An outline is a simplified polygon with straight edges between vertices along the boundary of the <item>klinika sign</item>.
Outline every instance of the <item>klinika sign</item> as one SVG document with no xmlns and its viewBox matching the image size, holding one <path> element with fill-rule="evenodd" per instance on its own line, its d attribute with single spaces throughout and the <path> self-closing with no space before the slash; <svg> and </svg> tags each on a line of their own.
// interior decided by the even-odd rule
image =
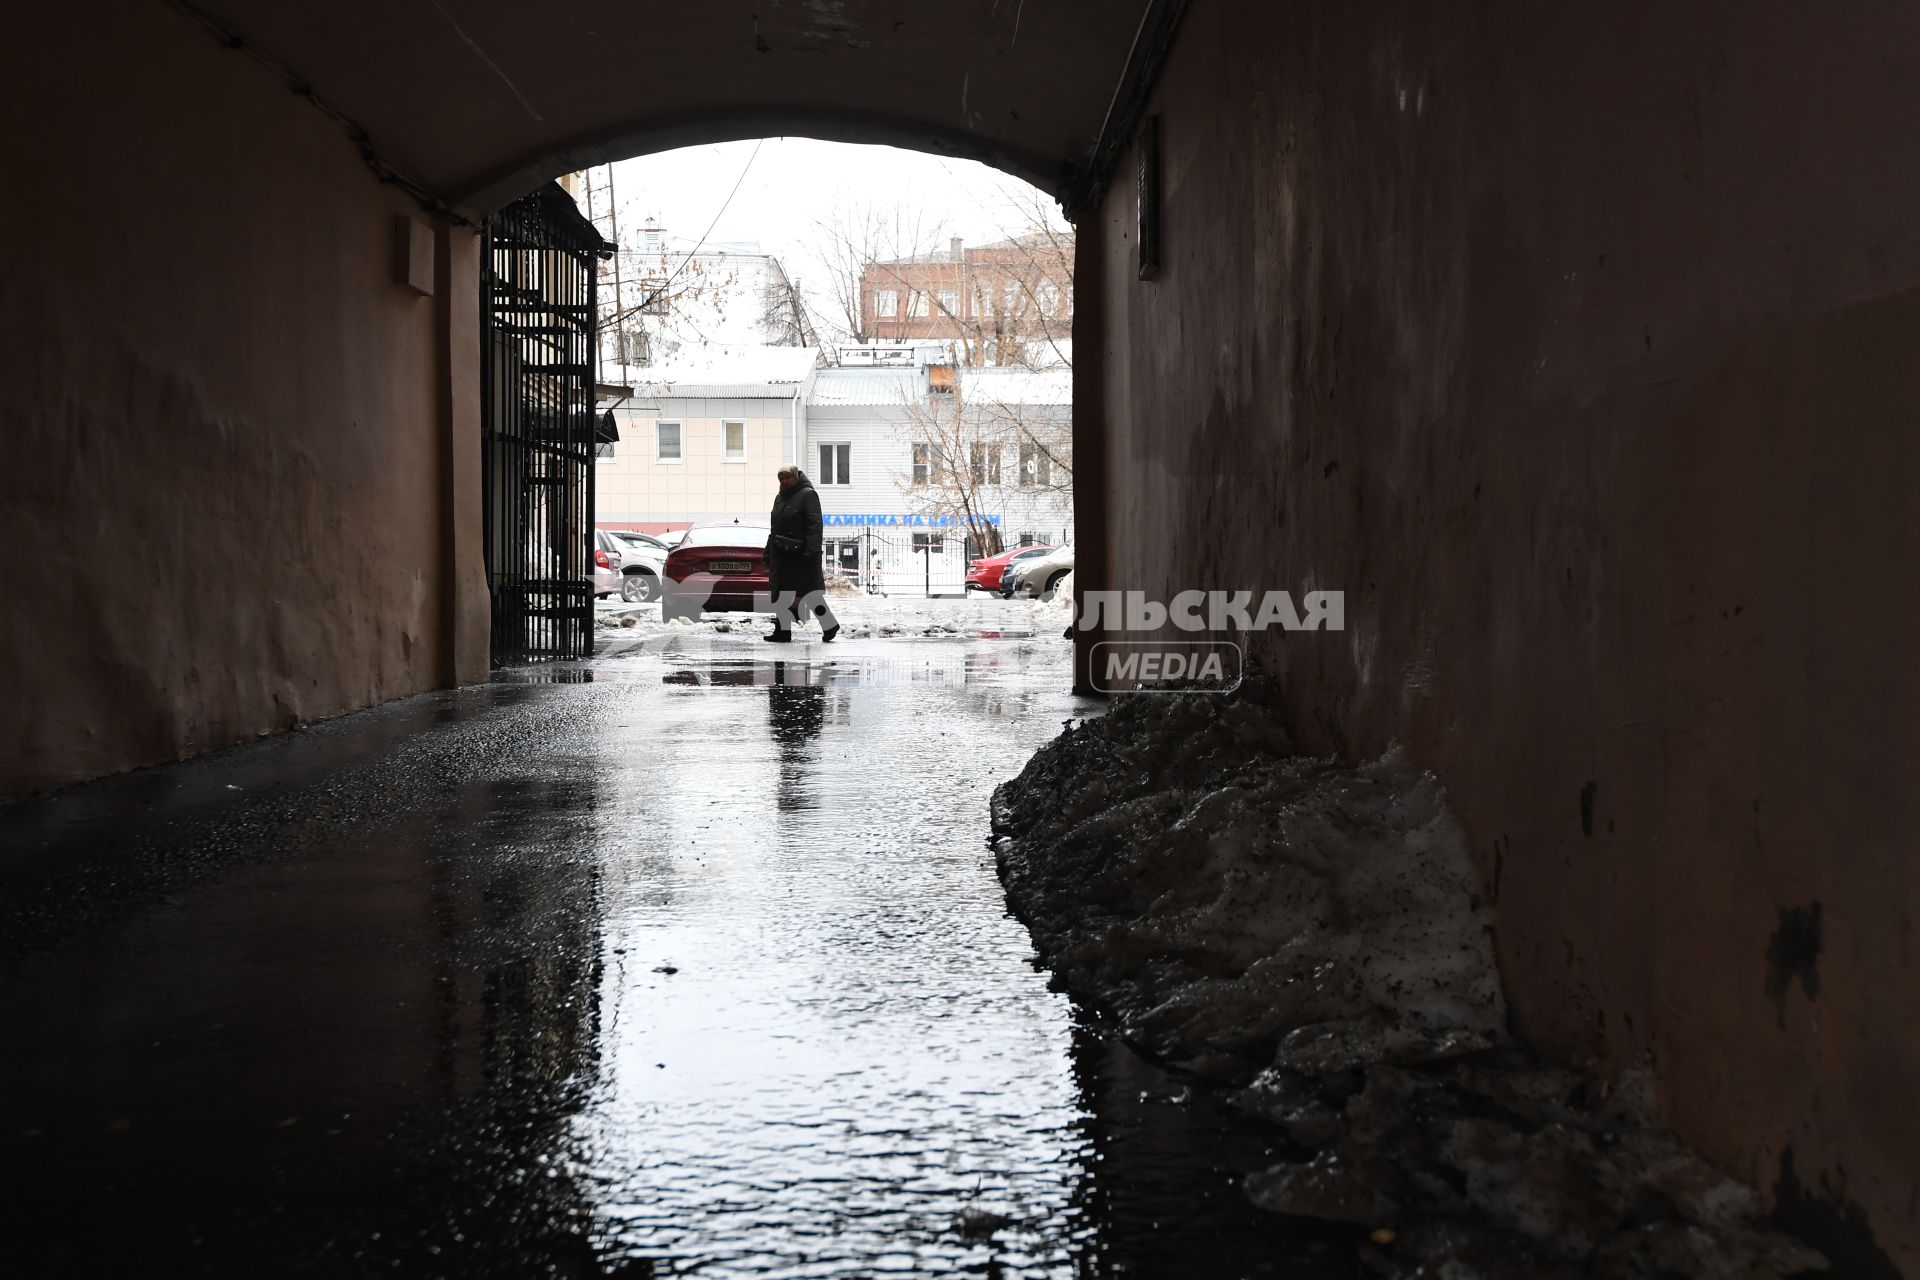
<svg viewBox="0 0 1920 1280">
<path fill-rule="evenodd" d="M 823 514 L 823 523 L 828 526 L 857 526 L 950 527 L 968 524 L 963 518 L 949 515 L 871 514 Z M 995 515 L 976 517 L 976 521 L 995 526 L 1002 524 L 1002 517 Z"/>
</svg>

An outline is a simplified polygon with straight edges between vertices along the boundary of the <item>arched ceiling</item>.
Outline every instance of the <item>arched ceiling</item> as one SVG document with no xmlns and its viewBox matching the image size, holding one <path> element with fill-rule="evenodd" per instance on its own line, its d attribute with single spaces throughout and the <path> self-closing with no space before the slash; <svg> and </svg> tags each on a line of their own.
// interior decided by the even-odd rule
<svg viewBox="0 0 1920 1280">
<path fill-rule="evenodd" d="M 619 0 L 333 0 L 323 4 L 288 4 L 283 0 L 211 0 L 196 11 L 278 63 L 365 129 L 383 160 L 450 203 L 485 211 L 560 173 L 647 151 L 737 137 L 784 135 L 889 143 L 980 159 L 1058 193 L 1086 169 L 1150 0 L 711 0 L 704 3 Z"/>
</svg>

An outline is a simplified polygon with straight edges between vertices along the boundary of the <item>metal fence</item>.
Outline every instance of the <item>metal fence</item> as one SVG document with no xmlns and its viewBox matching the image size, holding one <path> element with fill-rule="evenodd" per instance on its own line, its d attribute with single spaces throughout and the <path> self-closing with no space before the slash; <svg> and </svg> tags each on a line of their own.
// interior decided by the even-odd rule
<svg viewBox="0 0 1920 1280">
<path fill-rule="evenodd" d="M 990 553 L 962 531 L 932 529 L 927 531 L 875 533 L 871 529 L 839 534 L 829 529 L 822 543 L 827 572 L 836 572 L 861 592 L 893 596 L 964 596 L 970 563 Z M 1021 545 L 1010 538 L 1002 550 Z M 1041 536 L 1051 542 L 1054 535 Z"/>
<path fill-rule="evenodd" d="M 595 264 L 602 240 L 558 185 L 550 185 L 492 215 L 486 225 L 481 287 L 482 323 L 484 545 L 492 606 L 492 657 L 495 664 L 579 657 L 590 654 L 593 636 L 590 542 L 593 527 Z"/>
</svg>

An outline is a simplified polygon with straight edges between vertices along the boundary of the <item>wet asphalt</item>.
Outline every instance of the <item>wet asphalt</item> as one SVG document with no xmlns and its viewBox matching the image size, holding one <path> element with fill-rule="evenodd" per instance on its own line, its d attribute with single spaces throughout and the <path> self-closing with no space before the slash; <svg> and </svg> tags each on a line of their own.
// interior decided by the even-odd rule
<svg viewBox="0 0 1920 1280">
<path fill-rule="evenodd" d="M 1236 1186 L 1273 1143 L 1203 1089 L 1145 1062 L 1049 984 L 1004 902 L 987 845 L 987 796 L 1067 720 L 1100 711 L 1070 696 L 1064 644 L 1028 637 L 764 645 L 748 635 L 614 636 L 593 661 L 503 671 L 489 685 L 422 696 L 174 766 L 139 771 L 0 810 L 0 1146 L 5 1155 L 0 1269 L 9 1275 L 628 1276 L 1352 1276 L 1351 1243 L 1252 1210 Z"/>
</svg>

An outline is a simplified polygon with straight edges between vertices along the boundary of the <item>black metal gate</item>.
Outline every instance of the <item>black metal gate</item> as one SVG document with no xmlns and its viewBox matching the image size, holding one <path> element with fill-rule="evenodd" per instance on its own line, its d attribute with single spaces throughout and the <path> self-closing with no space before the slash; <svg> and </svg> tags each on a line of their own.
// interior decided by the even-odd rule
<svg viewBox="0 0 1920 1280">
<path fill-rule="evenodd" d="M 492 661 L 497 664 L 588 656 L 593 640 L 592 534 L 595 433 L 595 259 L 608 248 L 558 184 L 550 184 L 488 218 L 482 264 L 482 403 L 485 548 L 492 606 Z"/>
</svg>

